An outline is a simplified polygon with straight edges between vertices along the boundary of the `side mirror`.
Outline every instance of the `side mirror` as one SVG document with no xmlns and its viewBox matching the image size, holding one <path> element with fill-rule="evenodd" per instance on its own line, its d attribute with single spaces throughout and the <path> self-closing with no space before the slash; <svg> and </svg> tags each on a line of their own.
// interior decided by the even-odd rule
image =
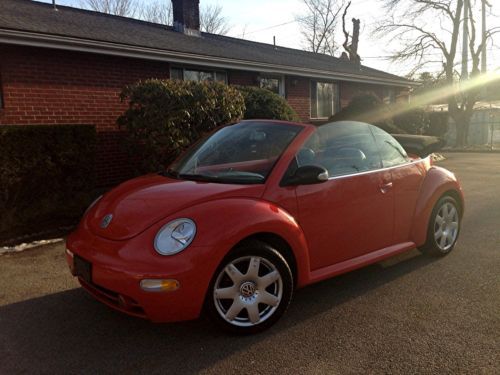
<svg viewBox="0 0 500 375">
<path fill-rule="evenodd" d="M 313 165 L 306 165 L 298 168 L 293 175 L 286 179 L 284 186 L 297 185 L 306 185 L 322 183 L 328 181 L 329 177 L 328 171 L 324 168 L 319 166 Z"/>
</svg>

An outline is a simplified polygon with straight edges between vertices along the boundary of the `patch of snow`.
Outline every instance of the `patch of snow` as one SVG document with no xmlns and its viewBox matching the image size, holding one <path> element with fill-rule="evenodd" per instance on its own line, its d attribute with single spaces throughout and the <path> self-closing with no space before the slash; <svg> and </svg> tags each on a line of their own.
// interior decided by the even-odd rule
<svg viewBox="0 0 500 375">
<path fill-rule="evenodd" d="M 430 155 L 433 162 L 437 162 L 441 161 L 446 160 L 446 157 L 441 154 L 437 153 L 434 153 Z"/>
<path fill-rule="evenodd" d="M 0 247 L 0 256 L 5 254 L 21 252 L 25 250 L 56 243 L 63 242 L 63 238 L 54 238 L 56 239 L 51 239 L 35 241 L 28 243 L 22 243 L 15 246 L 10 247 L 8 246 Z"/>
</svg>

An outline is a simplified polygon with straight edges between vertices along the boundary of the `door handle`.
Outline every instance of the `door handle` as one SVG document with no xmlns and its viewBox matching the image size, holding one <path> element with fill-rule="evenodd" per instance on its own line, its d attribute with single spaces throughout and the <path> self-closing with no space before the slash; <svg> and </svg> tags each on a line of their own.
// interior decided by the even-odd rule
<svg viewBox="0 0 500 375">
<path fill-rule="evenodd" d="M 388 182 L 386 183 L 382 183 L 380 186 L 380 191 L 384 194 L 388 192 L 393 186 L 393 182 Z"/>
</svg>

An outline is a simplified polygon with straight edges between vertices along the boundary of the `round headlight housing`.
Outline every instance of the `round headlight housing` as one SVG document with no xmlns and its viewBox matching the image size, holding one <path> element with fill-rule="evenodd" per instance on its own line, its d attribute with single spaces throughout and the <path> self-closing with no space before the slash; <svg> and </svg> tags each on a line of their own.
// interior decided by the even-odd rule
<svg viewBox="0 0 500 375">
<path fill-rule="evenodd" d="M 156 235 L 154 243 L 155 250 L 162 255 L 173 255 L 182 251 L 190 245 L 194 238 L 196 233 L 196 225 L 191 219 L 181 218 L 172 221 L 163 226 Z"/>
</svg>

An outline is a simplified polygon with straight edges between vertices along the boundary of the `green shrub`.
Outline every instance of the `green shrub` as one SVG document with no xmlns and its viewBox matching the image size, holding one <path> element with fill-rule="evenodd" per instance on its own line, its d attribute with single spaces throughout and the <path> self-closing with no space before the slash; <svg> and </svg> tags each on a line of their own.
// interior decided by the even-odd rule
<svg viewBox="0 0 500 375">
<path fill-rule="evenodd" d="M 407 133 L 417 135 L 421 135 L 425 133 L 429 127 L 429 116 L 427 112 L 422 108 L 414 108 L 398 115 L 393 117 L 394 125 L 402 129 Z"/>
<path fill-rule="evenodd" d="M 126 143 L 128 151 L 135 166 L 136 173 L 142 173 L 158 171 L 166 166 L 186 147 L 197 140 L 204 134 L 219 126 L 238 121 L 243 116 L 244 108 L 244 102 L 242 96 L 236 88 L 220 83 L 212 82 L 198 82 L 174 80 L 146 80 L 126 87 L 121 94 L 122 101 L 128 101 L 128 108 L 118 120 L 118 124 L 127 130 Z"/>
<path fill-rule="evenodd" d="M 35 233 L 50 228 L 54 223 L 61 224 L 73 223 L 79 218 L 92 199 L 92 190 L 94 186 L 94 168 L 96 133 L 94 127 L 82 125 L 22 126 L 7 125 L 0 128 L 0 240 L 23 234 Z"/>
<path fill-rule="evenodd" d="M 377 126 L 390 133 L 396 134 L 399 133 L 405 133 L 405 131 L 397 127 L 393 122 L 390 107 L 373 94 L 360 94 L 352 98 L 348 105 L 331 117 L 330 117 L 329 121 L 345 121 L 349 120 L 354 121 L 359 121 L 369 123 Z"/>
<path fill-rule="evenodd" d="M 239 86 L 238 89 L 244 97 L 246 109 L 244 115 L 244 119 L 268 119 L 292 121 L 300 121 L 299 117 L 284 98 L 266 89 L 252 86 Z"/>
</svg>

